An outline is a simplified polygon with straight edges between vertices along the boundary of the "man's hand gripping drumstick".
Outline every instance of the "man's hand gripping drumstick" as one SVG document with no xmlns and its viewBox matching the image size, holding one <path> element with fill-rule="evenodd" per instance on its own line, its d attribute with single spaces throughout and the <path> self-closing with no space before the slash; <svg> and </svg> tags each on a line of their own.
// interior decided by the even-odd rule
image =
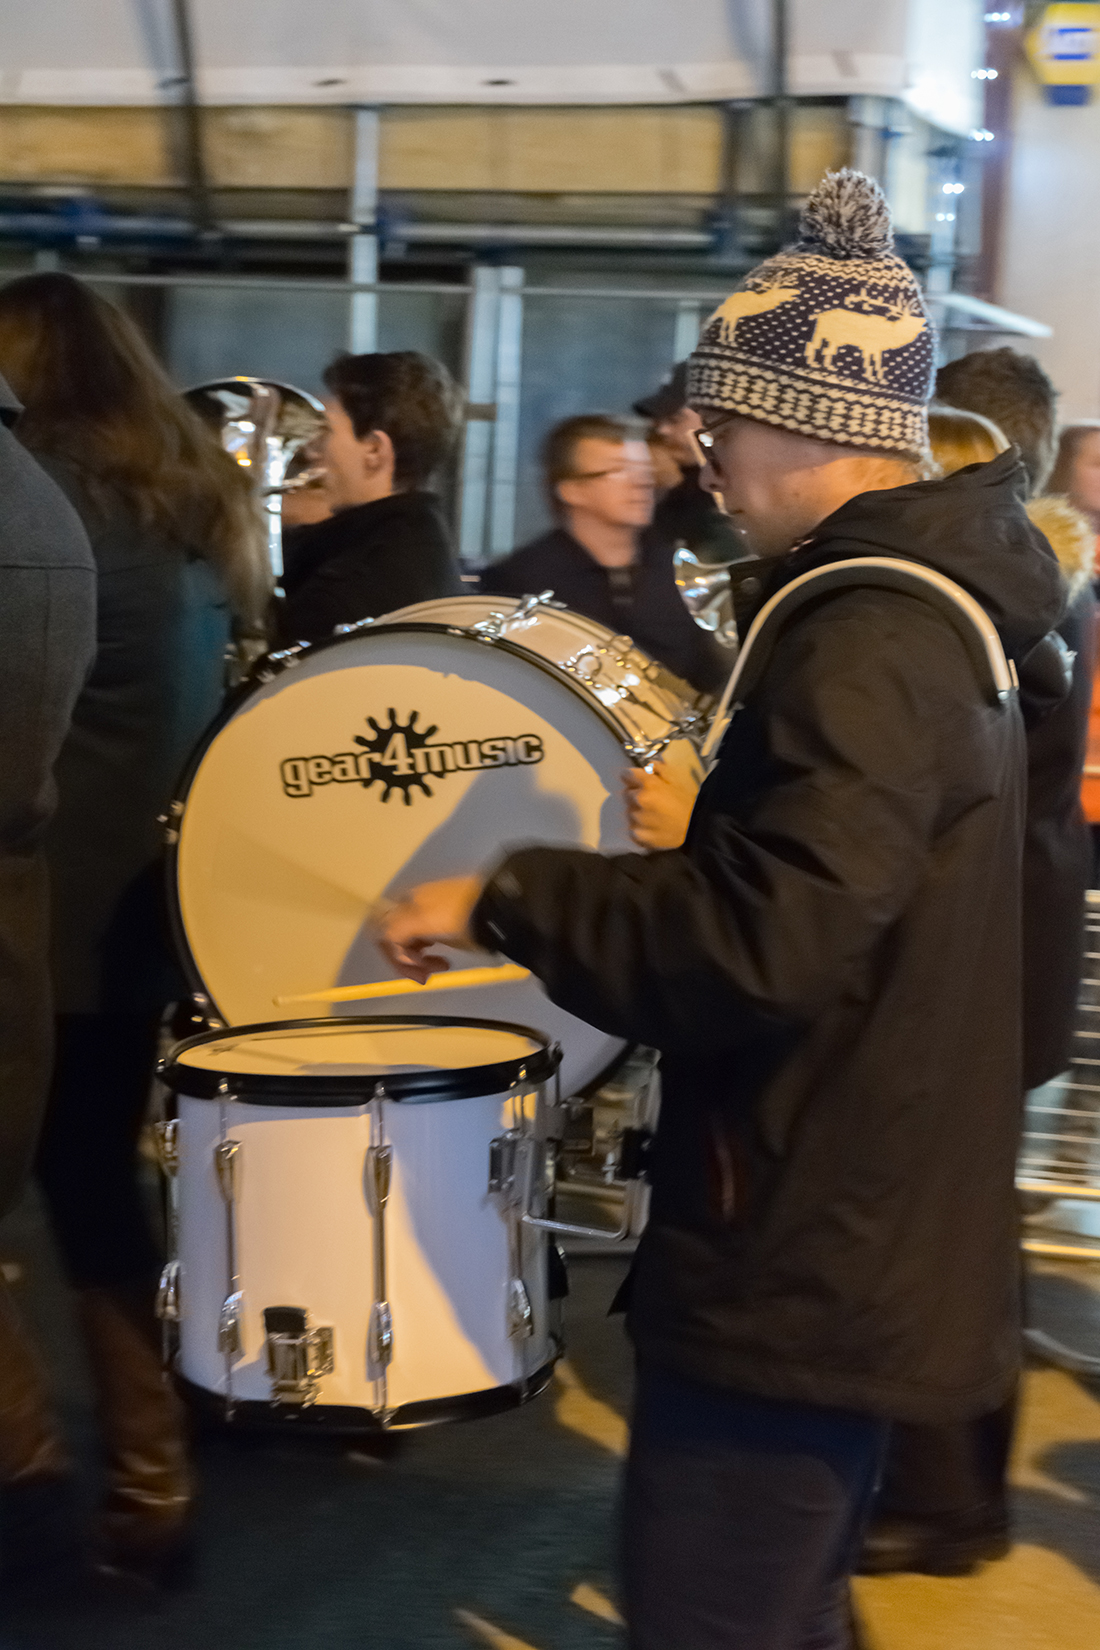
<svg viewBox="0 0 1100 1650">
<path fill-rule="evenodd" d="M 431 947 L 446 946 L 465 951 L 480 950 L 470 930 L 472 914 L 484 884 L 481 877 L 468 875 L 421 884 L 377 914 L 375 920 L 379 946 L 397 973 L 423 985 L 431 975 L 450 968 L 448 959 L 432 954 Z"/>
<path fill-rule="evenodd" d="M 683 845 L 698 789 L 696 780 L 689 774 L 658 761 L 644 768 L 628 768 L 623 776 L 627 815 L 632 839 L 640 847 L 648 850 L 673 849 Z"/>
</svg>

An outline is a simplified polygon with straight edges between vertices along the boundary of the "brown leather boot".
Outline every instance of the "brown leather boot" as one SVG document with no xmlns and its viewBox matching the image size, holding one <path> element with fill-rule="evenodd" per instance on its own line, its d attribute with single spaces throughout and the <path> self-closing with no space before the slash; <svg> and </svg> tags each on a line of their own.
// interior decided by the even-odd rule
<svg viewBox="0 0 1100 1650">
<path fill-rule="evenodd" d="M 192 1491 L 182 1407 L 164 1370 L 151 1290 L 143 1286 L 83 1288 L 76 1295 L 96 1393 L 98 1415 L 106 1451 L 110 1487 L 99 1517 L 93 1562 L 99 1575 L 148 1589 L 179 1585 L 189 1577 L 192 1553 L 190 1514 Z"/>
<path fill-rule="evenodd" d="M 44 1373 L 5 1283 L 0 1276 L 0 1577 L 5 1591 L 46 1586 L 68 1585 L 76 1579 L 79 1548 L 72 1471 L 50 1402 Z"/>
</svg>

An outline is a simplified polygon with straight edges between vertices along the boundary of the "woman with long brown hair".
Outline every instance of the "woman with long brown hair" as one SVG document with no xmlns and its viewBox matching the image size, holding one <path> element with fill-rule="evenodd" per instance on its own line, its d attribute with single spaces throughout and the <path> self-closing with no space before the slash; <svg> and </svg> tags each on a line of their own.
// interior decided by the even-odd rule
<svg viewBox="0 0 1100 1650">
<path fill-rule="evenodd" d="M 190 1485 L 180 1414 L 161 1367 L 153 1304 L 161 1258 L 139 1196 L 136 1153 L 162 1016 L 183 989 L 172 962 L 161 898 L 159 813 L 167 806 L 186 756 L 222 703 L 226 654 L 235 622 L 253 631 L 262 621 L 269 589 L 260 523 L 247 479 L 173 387 L 131 320 L 68 274 L 26 276 L 0 289 L 0 369 L 24 407 L 15 434 L 66 492 L 85 524 L 96 558 L 99 585 L 96 658 L 55 771 L 60 803 L 46 840 L 53 901 L 51 961 L 56 1017 L 56 1067 L 35 1169 L 78 1305 L 108 1463 L 108 1493 L 94 1532 L 93 1562 L 101 1572 L 152 1587 L 179 1577 L 189 1544 Z M 0 1427 L 10 1459 L 26 1456 L 26 1468 L 14 1475 L 39 1543 L 14 1559 L 48 1569 L 50 1509 L 58 1542 L 73 1478 L 26 1346 L 0 1345 L 0 1367 L 22 1372 L 19 1390 L 0 1377 Z M 5 1527 L 17 1526 L 11 1486 L 3 1491 Z"/>
</svg>

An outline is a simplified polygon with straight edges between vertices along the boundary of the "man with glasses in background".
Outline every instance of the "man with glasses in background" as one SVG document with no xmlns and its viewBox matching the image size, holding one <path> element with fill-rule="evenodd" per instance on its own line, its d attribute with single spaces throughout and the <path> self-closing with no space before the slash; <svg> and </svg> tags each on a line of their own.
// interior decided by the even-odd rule
<svg viewBox="0 0 1100 1650">
<path fill-rule="evenodd" d="M 681 479 L 661 496 L 653 515 L 653 528 L 674 547 L 683 546 L 704 563 L 719 564 L 743 558 L 749 553 L 743 538 L 734 527 L 716 494 L 700 485 L 701 462 L 692 436 L 700 424 L 698 413 L 686 401 L 687 360 L 677 364 L 655 392 L 635 402 L 633 411 L 650 423 L 650 442 L 656 442 L 672 458 Z"/>
<path fill-rule="evenodd" d="M 671 545 L 651 528 L 654 506 L 653 473 L 646 441 L 630 424 L 603 414 L 574 416 L 554 426 L 545 440 L 542 458 L 547 495 L 558 525 L 484 572 L 481 586 L 487 593 L 520 596 L 552 589 L 557 600 L 634 641 L 667 668 L 702 692 L 717 693 L 729 672 L 730 656 L 689 617 L 674 582 Z"/>
</svg>

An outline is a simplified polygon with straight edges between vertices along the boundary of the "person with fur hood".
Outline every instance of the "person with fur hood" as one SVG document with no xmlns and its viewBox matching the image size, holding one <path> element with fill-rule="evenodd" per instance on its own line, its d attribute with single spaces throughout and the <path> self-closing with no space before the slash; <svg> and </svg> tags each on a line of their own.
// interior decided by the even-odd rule
<svg viewBox="0 0 1100 1650">
<path fill-rule="evenodd" d="M 436 948 L 497 951 L 533 970 L 553 1000 L 611 1033 L 661 1050 L 663 1103 L 651 1164 L 652 1210 L 629 1280 L 628 1325 L 638 1361 L 624 1511 L 624 1599 L 631 1650 L 760 1650 L 764 1645 L 839 1650 L 852 1644 L 847 1591 L 892 1423 L 963 1423 L 1003 1405 L 1016 1385 L 1020 1350 L 1016 1149 L 1019 1127 L 1020 868 L 1026 776 L 1023 718 L 1000 653 L 979 655 L 955 614 L 981 607 L 1018 672 L 1062 616 L 1066 589 L 1052 551 L 1024 514 L 1016 455 L 937 481 L 922 479 L 934 337 L 916 280 L 894 251 L 887 204 L 873 180 L 846 170 L 826 177 L 804 208 L 799 242 L 752 271 L 709 321 L 689 366 L 688 402 L 699 412 L 706 473 L 759 558 L 751 609 L 780 615 L 724 730 L 682 847 L 647 855 L 522 846 L 497 865 L 412 890 L 379 918 L 379 939 L 397 972 L 422 980 L 448 964 Z"/>
</svg>

